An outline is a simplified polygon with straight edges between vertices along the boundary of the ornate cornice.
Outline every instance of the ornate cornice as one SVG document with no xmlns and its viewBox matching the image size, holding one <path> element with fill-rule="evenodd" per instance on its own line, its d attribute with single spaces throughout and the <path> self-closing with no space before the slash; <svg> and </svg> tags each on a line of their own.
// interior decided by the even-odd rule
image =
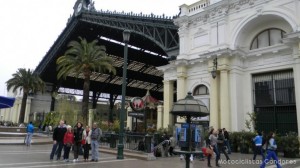
<svg viewBox="0 0 300 168">
<path fill-rule="evenodd" d="M 200 23 L 204 23 L 210 20 L 217 18 L 221 18 L 230 14 L 230 13 L 234 13 L 245 9 L 246 8 L 257 6 L 263 3 L 266 3 L 272 0 L 230 0 L 226 1 L 224 0 L 217 3 L 208 6 L 199 11 L 199 13 L 193 13 L 181 16 L 181 17 L 174 19 L 175 26 L 176 25 L 180 27 L 185 26 L 184 23 L 188 23 L 189 24 L 195 22 Z M 188 8 L 191 6 L 183 6 Z M 189 9 L 187 9 L 183 11 L 189 11 Z"/>
</svg>

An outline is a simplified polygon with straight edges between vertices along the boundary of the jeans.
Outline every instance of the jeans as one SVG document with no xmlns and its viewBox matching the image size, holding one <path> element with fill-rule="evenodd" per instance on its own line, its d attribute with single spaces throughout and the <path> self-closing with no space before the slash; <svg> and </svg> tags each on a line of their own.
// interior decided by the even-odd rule
<svg viewBox="0 0 300 168">
<path fill-rule="evenodd" d="M 269 161 L 272 157 L 273 159 L 274 160 L 276 165 L 277 165 L 277 168 L 281 168 L 281 166 L 278 161 L 278 159 L 276 155 L 275 151 L 271 150 L 267 150 L 267 154 L 266 159 L 265 159 L 260 167 L 261 168 L 265 168 L 265 166 Z"/>
<path fill-rule="evenodd" d="M 32 139 L 33 133 L 29 132 L 27 132 L 25 143 L 28 147 L 29 146 L 31 145 L 31 141 Z"/>
<path fill-rule="evenodd" d="M 224 140 L 224 144 L 227 148 L 228 150 L 228 154 L 231 154 L 231 149 L 230 145 L 229 140 Z"/>
<path fill-rule="evenodd" d="M 61 156 L 61 152 L 63 147 L 63 142 L 61 141 L 57 141 L 55 145 L 54 143 L 52 149 L 50 156 L 50 160 L 53 160 L 54 155 L 57 151 L 57 160 L 59 160 Z"/>
<path fill-rule="evenodd" d="M 218 163 L 220 159 L 220 152 L 218 148 L 218 145 L 217 144 L 213 146 L 213 151 L 215 152 L 216 156 L 216 165 L 219 165 L 219 163 Z"/>
<path fill-rule="evenodd" d="M 92 155 L 92 159 L 94 160 L 98 160 L 99 156 L 99 150 L 98 152 L 99 148 L 99 144 L 97 140 L 91 140 L 91 146 L 92 152 L 91 150 Z"/>
<path fill-rule="evenodd" d="M 257 153 L 258 154 L 262 155 L 262 159 L 264 162 L 265 158 L 264 153 L 262 147 L 263 146 L 255 146 L 253 160 L 256 160 Z"/>
<path fill-rule="evenodd" d="M 71 148 L 71 146 L 68 146 L 64 145 L 64 155 L 63 159 L 64 159 L 68 160 L 69 159 L 69 155 Z"/>
</svg>

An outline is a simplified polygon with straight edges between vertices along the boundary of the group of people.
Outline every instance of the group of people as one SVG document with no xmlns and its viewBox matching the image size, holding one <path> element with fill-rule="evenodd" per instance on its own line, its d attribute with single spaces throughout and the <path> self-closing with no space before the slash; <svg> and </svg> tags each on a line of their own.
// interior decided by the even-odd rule
<svg viewBox="0 0 300 168">
<path fill-rule="evenodd" d="M 216 156 L 216 158 L 215 162 L 217 167 L 220 167 L 219 163 L 220 157 L 220 152 L 224 153 L 227 161 L 231 158 L 227 155 L 231 153 L 229 142 L 229 135 L 225 128 L 216 130 L 217 129 L 212 128 L 209 133 L 209 136 L 207 140 L 207 150 L 211 150 L 211 152 L 207 152 L 207 166 L 212 168 L 211 163 L 211 158 L 214 152 Z M 254 151 L 253 160 L 256 160 L 256 157 L 259 153 L 262 157 L 262 163 L 259 168 L 265 168 L 266 164 L 270 161 L 271 157 L 275 162 L 277 168 L 281 168 L 281 166 L 279 163 L 276 153 L 277 147 L 276 142 L 274 138 L 276 133 L 272 132 L 271 131 L 267 137 L 268 138 L 263 138 L 262 132 L 258 132 L 256 137 L 253 138 L 253 143 L 255 144 Z M 264 152 L 267 151 L 267 153 L 266 158 Z M 228 152 L 228 154 L 225 149 L 227 146 Z"/>
<path fill-rule="evenodd" d="M 97 123 L 93 123 L 91 130 L 89 126 L 86 126 L 84 130 L 83 125 L 83 124 L 79 122 L 76 124 L 74 128 L 73 128 L 69 125 L 65 125 L 64 121 L 62 120 L 61 120 L 58 126 L 54 129 L 53 134 L 53 145 L 52 150 L 50 156 L 50 160 L 53 160 L 55 154 L 57 155 L 56 160 L 60 160 L 61 156 L 62 149 L 64 149 L 64 151 L 63 158 L 65 162 L 69 162 L 69 154 L 71 150 L 72 146 L 73 148 L 74 154 L 74 158 L 73 162 L 75 162 L 79 161 L 79 158 L 78 158 L 81 147 L 84 151 L 83 153 L 83 157 L 84 161 L 89 161 L 89 150 L 91 149 L 92 158 L 91 161 L 93 161 L 97 162 L 99 157 L 99 152 L 98 152 L 100 136 L 102 135 L 102 132 L 100 128 L 98 128 Z"/>
<path fill-rule="evenodd" d="M 271 131 L 267 137 L 268 138 L 264 138 L 261 132 L 258 132 L 256 137 L 253 138 L 253 141 L 255 145 L 254 152 L 253 160 L 256 160 L 256 157 L 259 153 L 262 157 L 262 159 L 263 161 L 260 167 L 261 168 L 265 168 L 265 165 L 269 162 L 271 158 L 274 160 L 277 167 L 277 168 L 281 168 L 281 165 L 280 165 L 276 154 L 277 146 L 276 142 L 274 138 L 275 137 L 275 133 Z M 267 155 L 265 158 L 265 151 L 267 151 Z"/>
<path fill-rule="evenodd" d="M 218 167 L 220 167 L 219 163 L 220 157 L 220 152 L 224 153 L 226 160 L 228 160 L 230 159 L 228 155 L 229 154 L 231 153 L 230 147 L 229 144 L 229 135 L 226 129 L 225 128 L 221 129 L 216 129 L 212 128 L 209 133 L 209 136 L 207 140 L 207 144 L 209 149 L 213 151 L 216 155 L 216 160 L 215 160 L 217 168 Z M 207 157 L 207 163 L 208 167 L 212 167 L 211 165 L 211 161 L 212 153 L 209 153 Z M 227 152 L 225 149 L 226 147 L 228 150 L 228 154 Z"/>
</svg>

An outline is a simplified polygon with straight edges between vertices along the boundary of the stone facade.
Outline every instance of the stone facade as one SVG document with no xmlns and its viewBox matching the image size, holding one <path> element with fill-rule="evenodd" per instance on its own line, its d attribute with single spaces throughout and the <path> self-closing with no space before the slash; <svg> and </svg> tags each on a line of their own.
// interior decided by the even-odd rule
<svg viewBox="0 0 300 168">
<path fill-rule="evenodd" d="M 218 128 L 226 128 L 231 131 L 239 131 L 245 128 L 245 120 L 249 119 L 247 115 L 248 112 L 254 112 L 253 87 L 253 75 L 263 73 L 276 71 L 289 70 L 293 72 L 294 83 L 295 89 L 297 121 L 300 122 L 300 61 L 299 57 L 300 49 L 300 10 L 300 1 L 290 0 L 217 0 L 213 1 L 203 0 L 190 5 L 185 5 L 180 6 L 181 12 L 178 18 L 174 20 L 175 24 L 179 26 L 180 50 L 176 60 L 170 61 L 170 64 L 157 68 L 164 72 L 164 100 L 163 123 L 169 124 L 172 122 L 169 116 L 172 103 L 170 96 L 173 92 L 171 83 L 177 82 L 177 99 L 183 99 L 188 91 L 193 91 L 197 86 L 202 85 L 206 86 L 209 90 L 209 95 L 194 96 L 207 104 L 210 110 L 210 116 L 205 120 L 209 120 L 211 126 Z M 267 30 L 274 30 L 284 32 L 283 36 L 279 41 L 274 44 L 252 48 L 253 43 L 257 36 L 260 41 L 260 33 Z M 212 78 L 211 72 L 213 68 L 217 68 L 217 74 L 216 79 Z M 217 67 L 214 66 L 213 60 L 217 60 Z M 270 36 L 271 42 L 276 36 Z M 298 131 L 300 131 L 299 123 L 298 125 Z M 264 42 L 259 41 L 261 45 Z"/>
</svg>

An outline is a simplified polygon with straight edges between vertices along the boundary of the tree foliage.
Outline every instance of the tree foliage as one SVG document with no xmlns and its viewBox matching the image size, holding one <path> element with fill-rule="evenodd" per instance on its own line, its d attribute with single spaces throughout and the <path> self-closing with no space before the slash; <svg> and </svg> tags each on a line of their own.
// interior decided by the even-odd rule
<svg viewBox="0 0 300 168">
<path fill-rule="evenodd" d="M 89 95 L 90 80 L 92 72 L 107 73 L 111 73 L 115 75 L 116 71 L 113 65 L 114 60 L 106 55 L 106 47 L 102 45 L 98 45 L 98 40 L 93 40 L 92 42 L 88 42 L 85 38 L 79 37 L 79 42 L 74 40 L 69 43 L 67 47 L 69 48 L 66 51 L 63 56 L 60 57 L 56 60 L 58 73 L 57 78 L 62 79 L 60 78 L 66 79 L 66 77 L 70 75 L 79 78 L 83 78 L 84 82 L 83 87 L 82 113 L 86 124 L 87 122 Z"/>
<path fill-rule="evenodd" d="M 26 70 L 25 68 L 19 68 L 16 73 L 12 74 L 12 78 L 10 79 L 6 82 L 7 86 L 7 88 L 8 92 L 11 88 L 13 92 L 14 92 L 18 90 L 23 91 L 22 103 L 21 106 L 19 119 L 19 123 L 23 123 L 24 121 L 25 116 L 26 104 L 27 98 L 30 93 L 35 93 L 38 91 L 39 91 L 43 92 L 45 88 L 45 84 L 41 78 L 31 70 L 29 69 Z"/>
</svg>

